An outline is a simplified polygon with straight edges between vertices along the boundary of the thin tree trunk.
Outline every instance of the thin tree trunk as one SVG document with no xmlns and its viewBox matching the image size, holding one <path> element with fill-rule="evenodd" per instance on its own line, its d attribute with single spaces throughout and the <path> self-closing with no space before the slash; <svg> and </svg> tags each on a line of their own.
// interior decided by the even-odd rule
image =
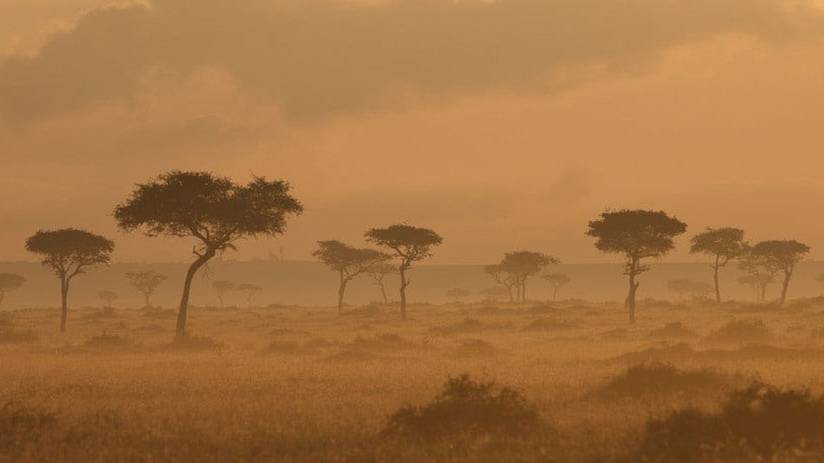
<svg viewBox="0 0 824 463">
<path fill-rule="evenodd" d="M 714 268 L 714 283 L 716 298 L 716 302 L 720 304 L 721 302 L 721 297 L 719 281 L 719 272 L 720 256 L 716 256 L 716 260 Z"/>
<path fill-rule="evenodd" d="M 61 277 L 61 319 L 60 330 L 62 333 L 66 332 L 67 326 L 68 305 L 68 301 L 69 281 L 65 277 Z"/>
<path fill-rule="evenodd" d="M 521 283 L 521 301 L 522 303 L 526 303 L 526 280 L 525 277 Z"/>
<path fill-rule="evenodd" d="M 780 306 L 783 306 L 786 302 L 788 291 L 789 285 L 792 275 L 792 270 L 785 272 L 785 277 L 782 285 L 782 289 L 780 302 Z"/>
<path fill-rule="evenodd" d="M 146 292 L 145 294 L 144 292 L 144 299 L 145 307 L 151 307 L 150 300 L 150 293 Z"/>
<path fill-rule="evenodd" d="M 401 305 L 400 303 L 401 316 L 402 320 L 407 320 L 406 305 L 406 288 L 408 284 L 406 278 L 406 269 L 404 265 L 401 265 L 399 269 L 400 277 L 401 278 L 400 293 Z"/>
<path fill-rule="evenodd" d="M 760 301 L 758 302 L 764 303 L 766 300 L 766 292 L 768 284 L 763 284 L 761 285 L 760 294 Z"/>
<path fill-rule="evenodd" d="M 515 301 L 515 297 L 513 293 L 512 286 L 513 285 L 507 285 L 506 288 L 508 291 L 509 299 L 510 303 L 514 303 Z"/>
<path fill-rule="evenodd" d="M 338 314 L 341 315 L 342 313 L 344 297 L 346 287 L 348 280 L 344 276 L 342 271 L 340 277 L 340 283 L 338 293 Z"/>
<path fill-rule="evenodd" d="M 557 296 L 559 288 L 556 285 L 553 290 L 553 301 L 557 301 Z"/>
<path fill-rule="evenodd" d="M 627 298 L 625 304 L 629 312 L 629 320 L 630 324 L 634 324 L 636 320 L 636 294 L 639 284 L 639 283 L 635 281 L 635 275 L 634 271 L 629 274 L 629 290 Z"/>
<path fill-rule="evenodd" d="M 176 330 L 176 337 L 181 338 L 185 337 L 186 329 L 188 306 L 192 282 L 193 278 L 199 269 L 210 259 L 215 255 L 215 250 L 211 249 L 207 249 L 204 254 L 199 256 L 190 266 L 187 272 L 186 276 L 177 319 Z"/>
<path fill-rule="evenodd" d="M 378 284 L 380 288 L 383 299 L 385 304 L 389 305 L 389 300 L 385 289 L 385 285 L 381 279 L 378 283 Z"/>
</svg>

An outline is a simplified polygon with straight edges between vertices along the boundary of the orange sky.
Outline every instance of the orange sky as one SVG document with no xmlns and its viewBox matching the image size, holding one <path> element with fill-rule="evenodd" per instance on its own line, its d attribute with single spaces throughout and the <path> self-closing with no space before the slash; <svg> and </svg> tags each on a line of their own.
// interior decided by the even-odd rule
<svg viewBox="0 0 824 463">
<path fill-rule="evenodd" d="M 138 183 L 168 169 L 208 169 L 246 181 L 251 173 L 290 180 L 307 209 L 282 238 L 242 244 L 235 258 L 253 258 L 283 245 L 289 258 L 308 258 L 315 240 L 339 238 L 361 244 L 365 228 L 402 221 L 433 227 L 446 238 L 435 262 L 485 263 L 516 247 L 543 250 L 571 263 L 615 260 L 598 254 L 585 234 L 586 222 L 607 207 L 665 208 L 689 224 L 691 234 L 707 226 L 745 227 L 752 240 L 794 238 L 813 245 L 813 258 L 824 258 L 824 185 L 824 13 L 815 2 L 775 0 L 628 0 L 500 0 L 496 1 L 390 0 L 380 2 L 280 1 L 161 0 L 124 7 L 93 0 L 0 1 L 0 154 L 2 158 L 0 260 L 29 259 L 21 244 L 34 229 L 76 226 L 107 234 L 118 241 L 117 260 L 188 259 L 186 243 L 125 235 L 115 230 L 110 211 Z M 683 239 L 672 260 L 688 260 Z"/>
</svg>

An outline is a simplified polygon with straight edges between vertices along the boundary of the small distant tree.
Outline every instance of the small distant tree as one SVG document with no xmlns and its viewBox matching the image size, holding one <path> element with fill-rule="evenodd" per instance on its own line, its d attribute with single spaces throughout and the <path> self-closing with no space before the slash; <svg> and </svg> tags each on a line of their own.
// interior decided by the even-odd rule
<svg viewBox="0 0 824 463">
<path fill-rule="evenodd" d="M 621 210 L 614 212 L 604 212 L 599 219 L 590 222 L 587 235 L 596 238 L 596 248 L 605 253 L 617 253 L 625 255 L 625 273 L 629 281 L 629 290 L 625 305 L 628 309 L 630 323 L 635 323 L 636 295 L 640 283 L 636 281 L 638 276 L 650 268 L 646 265 L 642 265 L 642 260 L 648 258 L 661 258 L 674 248 L 674 238 L 686 232 L 686 224 L 662 211 L 632 210 Z"/>
<path fill-rule="evenodd" d="M 16 290 L 20 288 L 26 282 L 25 278 L 20 275 L 16 274 L 4 273 L 0 273 L 0 306 L 1 306 L 7 292 Z"/>
<path fill-rule="evenodd" d="M 689 279 L 674 279 L 667 282 L 668 289 L 674 292 L 683 298 L 687 296 L 696 297 L 704 297 L 713 291 L 713 287 L 707 283 L 694 281 Z"/>
<path fill-rule="evenodd" d="M 713 277 L 716 302 L 721 303 L 721 296 L 719 280 L 719 273 L 720 269 L 726 266 L 731 260 L 740 257 L 745 250 L 746 246 L 744 239 L 744 231 L 736 228 L 727 227 L 716 229 L 708 228 L 707 230 L 694 236 L 691 241 L 690 253 L 700 253 L 711 256 L 712 260 L 710 265 L 713 270 Z"/>
<path fill-rule="evenodd" d="M 246 297 L 247 306 L 251 307 L 252 305 L 253 298 L 262 291 L 262 287 L 255 284 L 245 283 L 243 284 L 239 284 L 236 289 L 240 292 L 244 294 Z"/>
<path fill-rule="evenodd" d="M 489 300 L 496 301 L 500 299 L 509 297 L 511 300 L 511 293 L 506 287 L 500 286 L 493 286 L 481 290 L 480 294 Z"/>
<path fill-rule="evenodd" d="M 386 291 L 385 282 L 385 277 L 388 275 L 397 274 L 398 270 L 397 266 L 388 262 L 379 262 L 371 264 L 367 269 L 367 272 L 375 285 L 379 287 L 384 303 L 388 305 L 389 301 Z"/>
<path fill-rule="evenodd" d="M 738 278 L 739 283 L 750 287 L 755 291 L 757 304 L 765 301 L 766 297 L 766 291 L 768 287 L 775 280 L 774 275 L 763 273 L 752 273 L 750 274 L 744 275 Z"/>
<path fill-rule="evenodd" d="M 431 256 L 433 248 L 442 244 L 443 240 L 437 233 L 429 229 L 416 227 L 404 224 L 396 224 L 385 228 L 374 228 L 366 232 L 365 236 L 368 241 L 392 250 L 395 256 L 399 260 L 398 269 L 401 281 L 400 285 L 401 313 L 402 319 L 406 320 L 406 289 L 410 283 L 407 277 L 407 272 L 411 267 L 413 263 L 423 260 Z"/>
<path fill-rule="evenodd" d="M 261 177 L 256 177 L 247 185 L 239 185 L 224 177 L 216 176 L 208 172 L 187 172 L 173 171 L 147 183 L 139 185 L 126 201 L 115 208 L 114 215 L 120 228 L 130 232 L 142 228 L 148 236 L 162 235 L 195 239 L 197 243 L 192 250 L 195 257 L 186 274 L 177 318 L 176 337 L 185 337 L 189 300 L 192 281 L 197 271 L 218 253 L 234 248 L 238 240 L 262 236 L 276 236 L 285 232 L 287 216 L 301 214 L 303 209 L 299 201 L 291 196 L 289 183 L 282 181 L 268 181 Z"/>
<path fill-rule="evenodd" d="M 163 282 L 167 280 L 167 276 L 158 273 L 153 271 L 143 271 L 139 272 L 128 272 L 125 274 L 132 286 L 144 296 L 144 307 L 151 307 L 151 297 L 155 291 Z"/>
<path fill-rule="evenodd" d="M 518 279 L 517 275 L 511 273 L 499 263 L 485 266 L 484 271 L 489 275 L 500 285 L 506 290 L 510 302 L 515 302 L 515 295 L 513 290 L 518 286 Z"/>
<path fill-rule="evenodd" d="M 85 273 L 96 266 L 110 263 L 112 253 L 114 249 L 114 243 L 106 238 L 83 230 L 71 229 L 63 229 L 52 231 L 39 231 L 30 237 L 26 243 L 26 250 L 42 257 L 42 264 L 52 269 L 59 278 L 61 285 L 61 313 L 60 332 L 66 332 L 68 308 L 68 295 L 72 281 L 77 276 Z"/>
<path fill-rule="evenodd" d="M 323 263 L 339 274 L 338 303 L 338 314 L 342 313 L 346 288 L 349 282 L 358 276 L 368 271 L 372 265 L 386 261 L 392 257 L 384 253 L 373 249 L 356 248 L 336 240 L 318 241 L 318 249 L 312 254 Z"/>
<path fill-rule="evenodd" d="M 542 278 L 548 282 L 553 289 L 553 300 L 557 300 L 558 293 L 561 288 L 567 285 L 571 282 L 571 278 L 567 275 L 562 273 L 550 273 L 542 276 Z"/>
<path fill-rule="evenodd" d="M 771 240 L 759 242 L 751 248 L 751 252 L 755 257 L 760 259 L 768 265 L 779 270 L 783 275 L 782 287 L 779 301 L 779 305 L 783 306 L 786 301 L 789 285 L 796 266 L 810 251 L 810 247 L 803 243 L 793 240 Z"/>
<path fill-rule="evenodd" d="M 226 280 L 217 280 L 212 283 L 212 288 L 216 291 L 219 301 L 221 307 L 224 307 L 224 298 L 226 294 L 235 290 L 236 286 L 234 282 Z"/>
<path fill-rule="evenodd" d="M 463 299 L 471 295 L 471 291 L 463 288 L 453 288 L 446 291 L 446 296 L 455 299 L 456 302 L 460 302 Z"/>
<path fill-rule="evenodd" d="M 514 277 L 520 302 L 526 302 L 526 294 L 527 282 L 530 277 L 536 275 L 542 271 L 547 265 L 560 263 L 560 261 L 554 257 L 539 252 L 525 251 L 516 251 L 507 253 L 499 265 L 502 270 L 508 274 Z"/>
<path fill-rule="evenodd" d="M 112 308 L 115 301 L 119 299 L 119 295 L 115 292 L 109 290 L 99 291 L 98 296 L 104 303 L 104 308 Z"/>
</svg>

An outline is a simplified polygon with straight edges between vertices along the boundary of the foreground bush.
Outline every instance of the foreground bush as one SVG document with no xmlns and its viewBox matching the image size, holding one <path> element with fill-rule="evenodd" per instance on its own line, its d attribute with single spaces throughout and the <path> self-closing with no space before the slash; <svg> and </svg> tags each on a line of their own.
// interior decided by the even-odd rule
<svg viewBox="0 0 824 463">
<path fill-rule="evenodd" d="M 648 396 L 682 394 L 699 394 L 703 395 L 720 390 L 731 379 L 711 370 L 680 370 L 668 363 L 658 362 L 650 362 L 629 367 L 624 373 L 613 378 L 597 390 L 598 395 L 605 398 L 618 398 L 625 397 L 638 398 Z"/>
<path fill-rule="evenodd" d="M 824 452 L 824 398 L 811 395 L 810 391 L 783 390 L 756 382 L 744 389 L 731 394 L 719 413 L 708 413 L 692 408 L 678 411 L 663 419 L 649 421 L 638 460 L 665 463 L 685 463 L 711 461 L 799 461 L 792 456 Z"/>
<path fill-rule="evenodd" d="M 475 382 L 467 374 L 448 379 L 442 392 L 428 405 L 404 407 L 391 416 L 384 431 L 384 435 L 397 436 L 422 440 L 431 440 L 452 439 L 456 437 L 521 437 L 533 435 L 547 428 L 536 407 L 528 402 L 521 393 L 511 388 L 499 386 L 493 382 Z"/>
</svg>

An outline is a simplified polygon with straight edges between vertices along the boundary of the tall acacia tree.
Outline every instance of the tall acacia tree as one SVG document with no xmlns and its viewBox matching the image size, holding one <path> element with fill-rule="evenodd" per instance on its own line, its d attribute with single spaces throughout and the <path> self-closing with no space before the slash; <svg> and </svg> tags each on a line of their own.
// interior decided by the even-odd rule
<svg viewBox="0 0 824 463">
<path fill-rule="evenodd" d="M 154 271 L 142 271 L 140 272 L 128 272 L 125 274 L 131 285 L 144 296 L 144 301 L 145 307 L 151 307 L 151 297 L 155 291 L 163 282 L 167 280 L 167 276 L 161 274 Z"/>
<path fill-rule="evenodd" d="M 726 266 L 731 260 L 741 256 L 747 247 L 744 241 L 744 231 L 740 229 L 728 227 L 723 228 L 715 229 L 709 228 L 703 232 L 696 235 L 692 238 L 691 243 L 690 254 L 700 253 L 711 256 L 712 260 L 710 265 L 713 270 L 713 277 L 716 302 L 722 302 L 719 281 L 719 273 L 720 269 Z"/>
<path fill-rule="evenodd" d="M 674 248 L 673 238 L 686 232 L 686 224 L 662 211 L 628 210 L 612 211 L 603 212 L 599 219 L 590 222 L 587 235 L 596 238 L 595 247 L 604 253 L 616 253 L 625 255 L 625 273 L 628 277 L 629 289 L 625 304 L 629 312 L 629 322 L 634 324 L 636 317 L 636 294 L 640 284 L 637 280 L 638 275 L 650 269 L 648 265 L 642 265 L 642 259 L 662 257 Z"/>
<path fill-rule="evenodd" d="M 366 241 L 391 249 L 399 261 L 398 268 L 401 282 L 400 283 L 401 315 L 403 320 L 407 319 L 406 306 L 406 288 L 411 284 L 406 274 L 414 262 L 418 262 L 431 256 L 433 248 L 442 244 L 443 240 L 437 233 L 429 229 L 416 227 L 404 224 L 397 224 L 384 228 L 373 228 L 365 233 Z"/>
<path fill-rule="evenodd" d="M 356 277 L 369 271 L 372 265 L 388 260 L 392 257 L 377 250 L 362 248 L 356 248 L 342 242 L 334 240 L 318 241 L 318 249 L 313 252 L 314 256 L 339 274 L 338 303 L 338 314 L 342 313 L 345 292 L 348 283 Z"/>
<path fill-rule="evenodd" d="M 526 294 L 527 282 L 530 277 L 538 274 L 548 265 L 561 263 L 558 259 L 539 252 L 527 251 L 516 251 L 507 253 L 499 265 L 502 270 L 513 277 L 517 288 L 520 302 L 526 302 Z"/>
<path fill-rule="evenodd" d="M 499 263 L 485 266 L 484 271 L 506 290 L 509 298 L 509 302 L 515 302 L 515 295 L 513 291 L 518 285 L 517 276 L 511 273 Z"/>
<path fill-rule="evenodd" d="M 261 177 L 255 177 L 247 185 L 236 184 L 232 180 L 206 172 L 188 172 L 174 171 L 161 175 L 156 179 L 137 186 L 131 197 L 115 208 L 114 215 L 120 228 L 127 231 L 143 229 L 148 236 L 163 235 L 196 239 L 197 243 L 192 250 L 195 257 L 186 274 L 177 319 L 176 334 L 178 338 L 185 336 L 189 300 L 192 281 L 197 271 L 219 252 L 235 248 L 235 243 L 242 238 L 279 235 L 285 231 L 287 216 L 302 213 L 303 209 L 299 201 L 290 194 L 290 185 L 284 181 L 269 181 Z"/>
<path fill-rule="evenodd" d="M 77 276 L 85 273 L 96 266 L 110 263 L 114 245 L 112 241 L 102 236 L 78 229 L 63 229 L 51 231 L 39 231 L 26 240 L 26 250 L 42 256 L 42 264 L 52 269 L 59 278 L 61 285 L 61 313 L 60 332 L 66 332 L 68 308 L 68 295 L 72 281 Z"/>
<path fill-rule="evenodd" d="M 786 302 L 789 285 L 797 265 L 811 249 L 806 244 L 793 240 L 770 240 L 760 242 L 753 246 L 751 252 L 756 258 L 760 259 L 768 266 L 772 268 L 777 269 L 783 274 L 782 289 L 778 305 L 783 306 Z"/>
<path fill-rule="evenodd" d="M 0 305 L 2 305 L 6 293 L 20 288 L 24 284 L 26 280 L 23 276 L 17 274 L 7 273 L 0 273 Z"/>
</svg>

